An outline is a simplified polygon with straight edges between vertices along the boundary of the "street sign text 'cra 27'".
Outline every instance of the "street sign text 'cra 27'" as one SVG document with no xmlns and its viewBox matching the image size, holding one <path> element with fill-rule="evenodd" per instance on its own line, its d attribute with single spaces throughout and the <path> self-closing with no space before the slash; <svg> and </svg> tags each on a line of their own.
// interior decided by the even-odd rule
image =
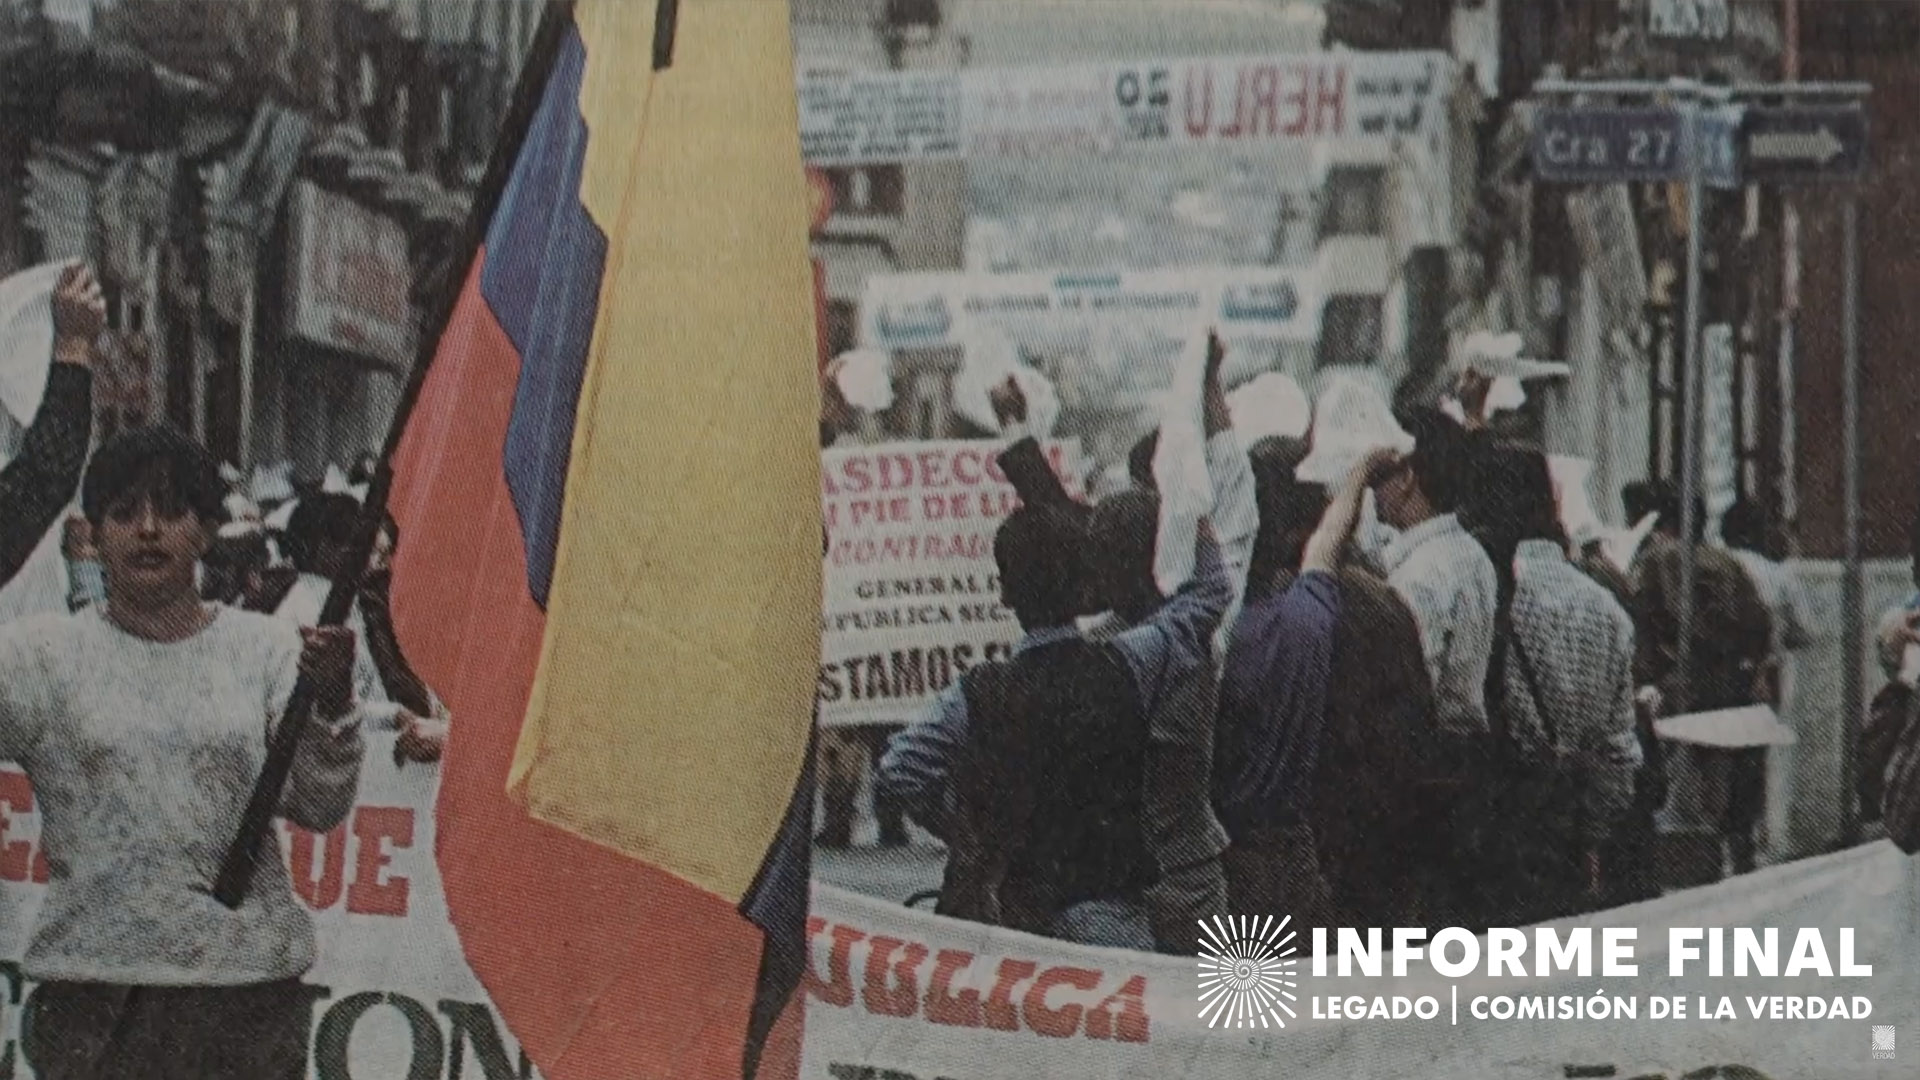
<svg viewBox="0 0 1920 1080">
<path fill-rule="evenodd" d="M 1541 109 L 1535 123 L 1531 149 L 1535 175 L 1546 182 L 1595 183 L 1674 180 L 1683 177 L 1687 170 L 1684 117 L 1677 109 L 1594 107 L 1583 108 L 1549 107 Z"/>
</svg>

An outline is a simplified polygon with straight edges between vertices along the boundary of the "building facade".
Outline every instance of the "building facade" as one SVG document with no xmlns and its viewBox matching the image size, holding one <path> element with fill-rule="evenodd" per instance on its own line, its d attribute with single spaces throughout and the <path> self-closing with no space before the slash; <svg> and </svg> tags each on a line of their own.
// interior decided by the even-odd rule
<svg viewBox="0 0 1920 1080">
<path fill-rule="evenodd" d="M 241 467 L 288 460 L 304 482 L 381 445 L 412 360 L 428 303 L 450 274 L 451 244 L 484 165 L 540 9 L 537 0 L 261 0 L 189 5 L 158 0 L 101 0 L 78 24 L 19 1 L 0 6 L 0 48 L 7 50 L 0 116 L 0 273 L 57 258 L 84 257 L 98 265 L 110 299 L 111 355 L 135 389 L 110 393 L 103 428 L 162 417 L 197 436 L 224 460 Z"/>
</svg>

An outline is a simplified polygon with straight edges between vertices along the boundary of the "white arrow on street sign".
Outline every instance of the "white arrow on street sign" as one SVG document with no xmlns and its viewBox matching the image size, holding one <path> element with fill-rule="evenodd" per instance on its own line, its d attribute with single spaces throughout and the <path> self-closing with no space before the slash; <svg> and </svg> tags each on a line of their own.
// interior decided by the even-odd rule
<svg viewBox="0 0 1920 1080">
<path fill-rule="evenodd" d="M 1749 142 L 1748 151 L 1750 157 L 1774 161 L 1810 161 L 1825 165 L 1846 150 L 1846 144 L 1825 125 L 1813 131 L 1787 131 L 1755 133 Z"/>
</svg>

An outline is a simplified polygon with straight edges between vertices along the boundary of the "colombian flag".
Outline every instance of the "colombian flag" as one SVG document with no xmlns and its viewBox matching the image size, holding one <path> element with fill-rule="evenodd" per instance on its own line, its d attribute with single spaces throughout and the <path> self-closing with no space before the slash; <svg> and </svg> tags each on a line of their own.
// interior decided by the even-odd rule
<svg viewBox="0 0 1920 1080">
<path fill-rule="evenodd" d="M 817 406 L 806 193 L 798 143 L 787 3 L 779 0 L 583 0 L 551 8 L 475 213 L 478 242 L 393 456 L 391 507 L 403 530 L 394 573 L 395 626 L 411 661 L 448 702 L 454 718 L 438 809 L 439 866 L 465 953 L 530 1057 L 550 1079 L 739 1077 L 752 1069 L 801 969 L 808 871 L 811 713 L 818 659 L 819 549 Z"/>
</svg>

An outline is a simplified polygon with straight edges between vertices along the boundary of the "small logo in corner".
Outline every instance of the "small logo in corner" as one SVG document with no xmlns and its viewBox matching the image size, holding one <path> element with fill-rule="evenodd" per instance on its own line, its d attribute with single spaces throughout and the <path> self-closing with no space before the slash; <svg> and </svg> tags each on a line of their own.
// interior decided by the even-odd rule
<svg viewBox="0 0 1920 1080">
<path fill-rule="evenodd" d="M 1895 1027 L 1891 1025 L 1875 1025 L 1872 1029 L 1872 1045 L 1874 1060 L 1895 1060 Z"/>
<path fill-rule="evenodd" d="M 1220 916 L 1199 922 L 1201 937 L 1198 956 L 1200 1017 L 1209 1027 L 1248 1028 L 1286 1027 L 1282 1012 L 1289 1019 L 1297 1016 L 1288 1003 L 1297 1000 L 1290 990 L 1296 989 L 1296 934 L 1286 930 L 1290 916 L 1276 922 L 1272 917 Z"/>
</svg>

